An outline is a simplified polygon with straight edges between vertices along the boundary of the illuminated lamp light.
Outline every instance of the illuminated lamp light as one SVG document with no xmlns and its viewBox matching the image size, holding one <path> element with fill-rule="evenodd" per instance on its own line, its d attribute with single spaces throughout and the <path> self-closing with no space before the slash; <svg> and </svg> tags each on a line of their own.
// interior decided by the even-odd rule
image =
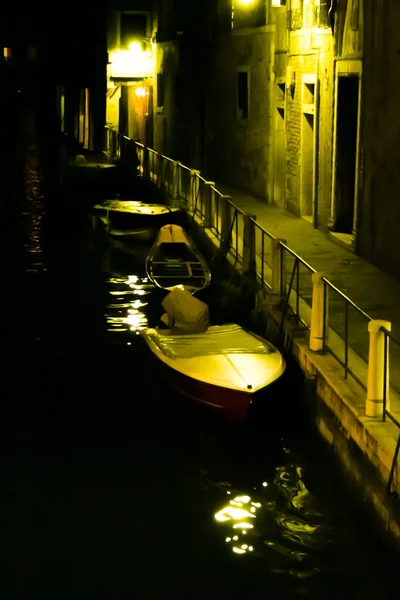
<svg viewBox="0 0 400 600">
<path fill-rule="evenodd" d="M 142 48 L 140 42 L 132 42 L 129 46 L 129 51 L 133 53 L 138 54 L 142 52 Z"/>
<path fill-rule="evenodd" d="M 144 87 L 137 87 L 135 90 L 135 94 L 136 94 L 138 98 L 143 98 L 147 95 L 146 90 Z"/>
<path fill-rule="evenodd" d="M 255 0 L 236 0 L 237 4 L 244 7 L 248 7 L 252 5 L 253 5 Z"/>
</svg>

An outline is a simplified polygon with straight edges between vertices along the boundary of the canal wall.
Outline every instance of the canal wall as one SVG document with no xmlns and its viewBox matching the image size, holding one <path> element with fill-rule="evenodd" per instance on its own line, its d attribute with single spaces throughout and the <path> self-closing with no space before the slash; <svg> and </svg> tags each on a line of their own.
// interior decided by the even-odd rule
<svg viewBox="0 0 400 600">
<path fill-rule="evenodd" d="M 269 288 L 260 289 L 254 278 L 254 322 L 263 324 L 265 334 L 272 339 L 279 339 L 300 367 L 307 382 L 313 389 L 308 405 L 309 412 L 322 438 L 341 464 L 350 490 L 364 507 L 376 523 L 377 529 L 390 544 L 398 550 L 400 543 L 400 503 L 398 496 L 400 489 L 399 477 L 396 468 L 389 491 L 388 488 L 399 431 L 394 424 L 365 417 L 366 393 L 352 378 L 343 378 L 343 367 L 328 353 L 316 352 L 310 349 L 309 330 L 288 314 L 284 306 L 278 305 Z M 221 238 L 209 228 L 204 227 L 204 219 L 189 211 L 190 224 L 202 246 L 216 260 L 221 257 Z M 227 269 L 238 287 L 249 289 L 248 274 L 244 275 L 243 266 L 232 253 L 226 252 Z M 167 195 L 167 202 L 176 204 L 177 199 Z M 242 286 L 240 280 L 246 280 Z"/>
</svg>

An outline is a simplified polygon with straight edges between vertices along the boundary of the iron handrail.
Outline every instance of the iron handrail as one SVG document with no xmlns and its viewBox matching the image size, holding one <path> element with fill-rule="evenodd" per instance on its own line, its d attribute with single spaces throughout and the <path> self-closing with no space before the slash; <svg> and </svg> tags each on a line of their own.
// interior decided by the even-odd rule
<svg viewBox="0 0 400 600">
<path fill-rule="evenodd" d="M 190 172 L 191 170 L 190 168 L 183 164 L 179 162 L 177 164 L 179 169 L 186 170 Z"/>
</svg>

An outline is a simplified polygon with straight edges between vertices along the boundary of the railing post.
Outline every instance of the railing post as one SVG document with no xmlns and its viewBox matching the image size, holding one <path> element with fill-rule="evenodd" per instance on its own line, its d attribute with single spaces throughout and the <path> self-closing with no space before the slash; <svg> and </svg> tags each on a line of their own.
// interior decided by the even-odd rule
<svg viewBox="0 0 400 600">
<path fill-rule="evenodd" d="M 160 189 L 164 188 L 164 166 L 165 162 L 164 162 L 162 154 L 157 152 L 157 183 L 157 187 Z"/>
<path fill-rule="evenodd" d="M 199 191 L 199 181 L 198 176 L 200 176 L 200 170 L 190 169 L 190 186 L 189 203 L 187 207 L 189 212 L 193 212 L 194 208 L 195 208 L 197 195 Z"/>
<path fill-rule="evenodd" d="M 142 175 L 143 179 L 144 179 L 148 180 L 150 171 L 149 168 L 149 149 L 146 145 L 143 148 L 143 156 Z"/>
<path fill-rule="evenodd" d="M 285 259 L 284 251 L 281 245 L 287 243 L 287 239 L 278 238 L 274 238 L 271 242 L 272 257 L 271 262 L 272 269 L 271 280 L 271 303 L 276 306 L 281 304 L 282 298 L 286 292 L 286 282 Z"/>
<path fill-rule="evenodd" d="M 243 274 L 250 274 L 255 273 L 256 269 L 255 235 L 255 226 L 251 219 L 256 220 L 256 215 L 246 213 L 243 217 L 244 222 L 243 235 Z"/>
<path fill-rule="evenodd" d="M 386 333 L 381 329 L 384 328 L 389 332 L 391 331 L 391 323 L 383 320 L 372 320 L 368 322 L 369 340 L 369 351 L 368 370 L 367 391 L 366 406 L 365 413 L 367 417 L 378 417 L 382 418 L 383 414 L 384 400 L 384 393 L 386 389 L 386 409 L 390 411 L 389 378 L 389 344 L 385 342 Z M 385 356 L 385 347 L 386 349 L 386 359 Z"/>
<path fill-rule="evenodd" d="M 221 224 L 217 223 L 217 232 L 221 233 L 220 248 L 221 252 L 225 255 L 227 254 L 230 248 L 231 244 L 231 236 L 232 230 L 231 225 L 231 203 L 230 205 L 231 196 L 224 195 L 220 197 L 220 223 Z"/>
<path fill-rule="evenodd" d="M 178 179 L 180 174 L 179 169 L 179 161 L 173 161 L 172 166 L 172 181 L 171 194 L 173 199 L 175 200 L 178 198 L 179 190 L 179 179 Z"/>
<path fill-rule="evenodd" d="M 114 159 L 117 155 L 117 138 L 116 131 L 114 130 L 110 130 L 110 146 L 111 158 L 113 158 Z"/>
<path fill-rule="evenodd" d="M 326 328 L 324 323 L 326 323 L 325 307 L 327 305 L 325 297 L 327 291 L 324 280 L 324 275 L 320 273 L 312 273 L 312 300 L 311 319 L 309 343 L 310 350 L 317 352 L 323 352 L 324 348 L 324 336 L 326 332 Z"/>
<path fill-rule="evenodd" d="M 203 228 L 211 229 L 212 211 L 212 189 L 214 185 L 215 187 L 215 182 L 207 181 L 203 184 L 205 185 L 204 208 L 204 215 Z"/>
</svg>

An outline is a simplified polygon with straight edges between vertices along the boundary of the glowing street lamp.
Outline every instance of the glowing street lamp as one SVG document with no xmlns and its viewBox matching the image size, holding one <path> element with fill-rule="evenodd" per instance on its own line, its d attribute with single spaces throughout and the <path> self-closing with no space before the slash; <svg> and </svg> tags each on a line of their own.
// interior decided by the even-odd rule
<svg viewBox="0 0 400 600">
<path fill-rule="evenodd" d="M 142 52 L 142 47 L 140 43 L 140 42 L 135 41 L 137 42 L 132 42 L 129 46 L 129 51 L 133 53 L 134 54 L 138 54 Z"/>
<path fill-rule="evenodd" d="M 135 92 L 138 98 L 144 98 L 147 94 L 146 88 L 140 86 L 135 89 Z"/>
</svg>

